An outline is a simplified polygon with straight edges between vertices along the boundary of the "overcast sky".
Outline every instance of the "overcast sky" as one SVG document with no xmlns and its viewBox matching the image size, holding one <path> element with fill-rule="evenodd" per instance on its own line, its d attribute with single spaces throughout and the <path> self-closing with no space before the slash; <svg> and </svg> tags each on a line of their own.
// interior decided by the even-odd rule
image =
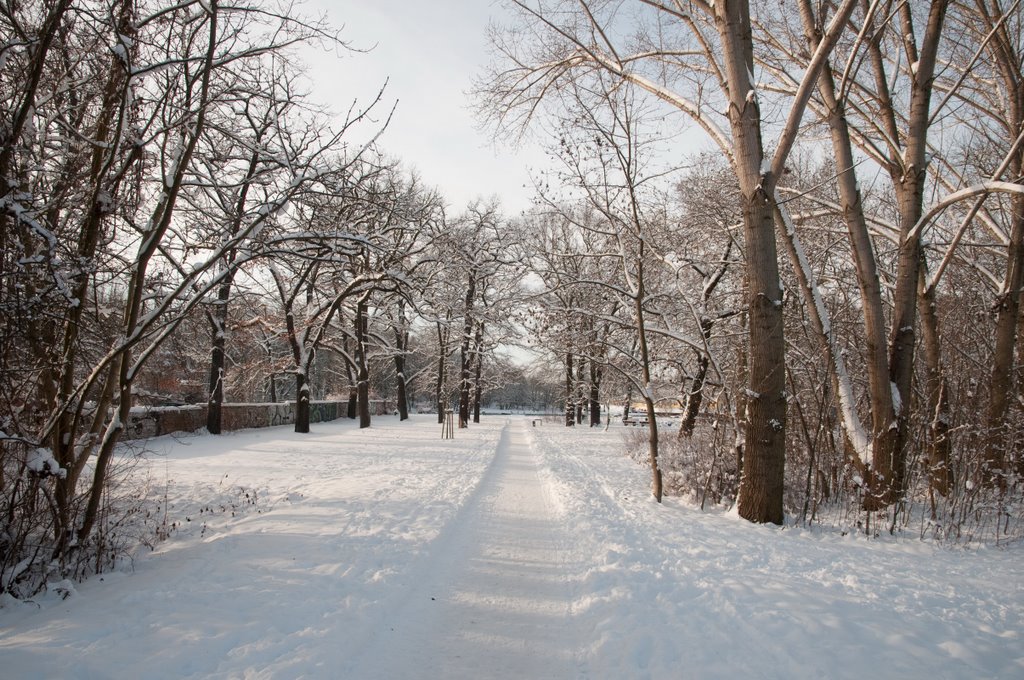
<svg viewBox="0 0 1024 680">
<path fill-rule="evenodd" d="M 314 99 L 345 111 L 354 99 L 370 101 L 387 79 L 382 115 L 398 100 L 394 116 L 380 143 L 384 149 L 418 171 L 426 183 L 439 187 L 456 212 L 474 198 L 498 195 L 507 214 L 514 214 L 527 207 L 531 193 L 528 166 L 543 164 L 543 153 L 535 146 L 517 151 L 503 144 L 496 147 L 490 136 L 479 130 L 466 95 L 474 76 L 479 75 L 488 58 L 486 29 L 489 21 L 501 11 L 491 0 L 313 0 L 305 6 L 309 13 L 325 12 L 333 26 L 342 28 L 342 37 L 356 48 L 370 50 L 363 54 L 316 54 L 308 57 Z"/>
</svg>

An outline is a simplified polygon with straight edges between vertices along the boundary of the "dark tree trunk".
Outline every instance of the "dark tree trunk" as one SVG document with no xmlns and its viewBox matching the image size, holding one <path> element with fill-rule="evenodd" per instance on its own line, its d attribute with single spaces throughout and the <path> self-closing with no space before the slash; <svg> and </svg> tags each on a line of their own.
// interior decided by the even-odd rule
<svg viewBox="0 0 1024 680">
<path fill-rule="evenodd" d="M 705 350 L 698 354 L 697 368 L 689 388 L 685 396 L 682 420 L 680 426 L 679 437 L 690 437 L 693 433 L 698 415 L 703 402 L 703 389 L 710 363 L 710 357 Z M 706 346 L 711 334 L 714 323 L 710 318 L 701 318 L 701 325 L 702 336 Z"/>
<path fill-rule="evenodd" d="M 213 334 L 209 381 L 209 395 L 207 407 L 207 421 L 206 426 L 209 434 L 218 435 L 222 433 L 222 405 L 224 397 L 223 385 L 225 360 L 225 340 L 221 331 L 216 330 L 216 325 Z"/>
<path fill-rule="evenodd" d="M 590 427 L 600 426 L 601 422 L 600 388 L 601 372 L 596 362 L 592 361 L 589 364 L 590 383 L 589 388 L 589 423 Z"/>
<path fill-rule="evenodd" d="M 925 283 L 927 276 L 926 262 L 922 262 L 919 274 L 919 314 L 921 318 L 922 337 L 925 360 L 925 387 L 929 421 L 927 440 L 925 467 L 928 471 L 931 488 L 942 496 L 947 495 L 950 485 L 951 432 L 952 415 L 949 409 L 949 386 L 942 367 L 939 321 L 937 312 L 934 288 L 927 289 Z"/>
<path fill-rule="evenodd" d="M 584 399 L 583 400 L 582 389 L 585 367 L 585 359 L 581 356 L 576 366 L 575 403 L 575 421 L 577 425 L 582 424 Z"/>
<path fill-rule="evenodd" d="M 1024 198 L 1018 196 L 1013 201 L 1014 219 L 1007 251 L 1007 268 L 1002 289 L 993 306 L 996 311 L 995 343 L 992 367 L 989 380 L 990 392 L 986 423 L 986 442 L 983 463 L 983 482 L 990 487 L 1005 488 L 1006 481 L 1007 449 L 1011 433 L 1007 420 L 1014 383 L 1014 347 L 1017 343 L 1017 327 L 1020 320 L 1021 289 L 1024 284 Z M 1015 163 L 1017 174 L 1022 163 Z"/>
<path fill-rule="evenodd" d="M 474 344 L 475 344 L 474 360 L 475 368 L 474 388 L 472 409 L 473 411 L 473 423 L 480 423 L 480 417 L 482 394 L 482 359 L 483 323 L 477 325 Z"/>
<path fill-rule="evenodd" d="M 696 372 L 685 398 L 682 420 L 680 426 L 679 437 L 691 437 L 694 431 L 697 419 L 703 400 L 703 388 L 710 362 L 707 353 L 701 353 L 698 359 Z"/>
<path fill-rule="evenodd" d="M 440 322 L 438 322 L 437 329 L 439 348 L 438 365 L 435 392 L 435 397 L 437 409 L 438 424 L 444 424 L 447 409 L 446 396 L 444 393 L 444 389 L 446 381 L 446 360 L 448 348 L 446 335 Z"/>
<path fill-rule="evenodd" d="M 396 398 L 400 421 L 408 419 L 409 415 L 408 400 L 407 396 L 408 388 L 405 372 L 407 351 L 409 346 L 409 334 L 405 311 L 405 299 L 399 298 L 397 305 L 398 306 L 397 321 L 394 326 L 394 331 L 396 351 L 394 357 L 396 376 Z"/>
<path fill-rule="evenodd" d="M 308 433 L 310 430 L 310 404 L 309 389 L 305 373 L 303 372 L 296 372 L 296 387 L 295 426 L 294 431 L 297 433 Z"/>
<path fill-rule="evenodd" d="M 207 429 L 210 434 L 220 434 L 222 430 L 222 406 L 224 398 L 224 377 L 226 365 L 225 349 L 226 345 L 226 330 L 228 311 L 228 303 L 231 287 L 231 274 L 228 274 L 224 282 L 218 287 L 217 307 L 208 315 L 211 327 L 211 358 L 209 378 L 209 392 L 207 414 Z"/>
<path fill-rule="evenodd" d="M 1010 200 L 1011 224 L 1006 253 L 1006 267 L 1002 284 L 992 307 L 996 316 L 992 365 L 989 377 L 989 400 L 985 423 L 986 433 L 982 481 L 987 487 L 1006 488 L 1010 449 L 1022 451 L 1019 428 L 1014 428 L 1008 420 L 1010 409 L 1021 388 L 1021 377 L 1024 372 L 1020 334 L 1024 329 L 1020 313 L 1022 292 L 1024 285 L 1024 196 L 1017 195 Z M 1004 127 L 1009 133 L 1006 142 L 1024 127 L 1024 75 L 1020 66 L 1022 57 L 1021 44 L 1014 32 L 1014 23 L 1019 28 L 1019 21 L 1004 21 L 1010 9 L 1000 12 L 996 4 L 990 3 L 992 9 L 979 11 L 977 15 L 993 38 L 988 44 L 988 52 L 1001 82 L 1004 101 Z M 1006 176 L 1019 179 L 1024 169 L 1024 148 L 1019 148 L 1010 160 Z M 1024 455 L 1018 454 L 1018 477 L 1024 470 Z M 981 10 L 983 3 L 977 1 L 976 6 Z M 1018 359 L 1014 361 L 1015 345 Z"/>
<path fill-rule="evenodd" d="M 406 353 L 409 343 L 409 332 L 402 328 L 395 328 L 396 350 L 394 357 L 396 376 L 396 398 L 400 421 L 408 420 L 409 414 L 407 391 L 407 382 L 405 373 L 406 363 Z"/>
<path fill-rule="evenodd" d="M 360 428 L 368 428 L 371 424 L 371 418 L 369 402 L 369 387 L 368 360 L 366 355 L 367 333 L 367 316 L 366 301 L 365 297 L 356 304 L 355 330 L 356 334 L 357 384 L 357 395 L 359 422 Z"/>
<path fill-rule="evenodd" d="M 396 366 L 398 372 L 397 376 L 396 393 L 397 407 L 399 414 L 400 421 L 408 420 L 409 414 L 407 391 L 407 385 L 404 373 L 404 358 L 400 366 Z M 396 358 L 396 364 L 398 363 Z"/>
<path fill-rule="evenodd" d="M 358 404 L 357 377 L 356 370 L 350 361 L 346 359 L 345 364 L 346 374 L 348 382 L 348 396 L 346 412 L 346 417 L 351 420 L 356 419 L 358 414 Z M 347 335 L 343 341 L 343 348 L 346 354 L 350 356 L 350 342 Z"/>
<path fill-rule="evenodd" d="M 474 320 L 472 314 L 472 308 L 475 295 L 475 275 L 471 272 L 468 278 L 464 309 L 465 313 L 463 333 L 460 353 L 461 363 L 460 367 L 459 410 L 459 428 L 466 428 L 469 422 L 471 384 L 470 375 L 470 345 L 473 333 Z"/>
<path fill-rule="evenodd" d="M 575 425 L 574 408 L 573 398 L 574 394 L 573 385 L 574 381 L 573 356 L 571 352 L 566 353 L 565 392 L 565 423 L 566 427 L 571 427 Z"/>
</svg>

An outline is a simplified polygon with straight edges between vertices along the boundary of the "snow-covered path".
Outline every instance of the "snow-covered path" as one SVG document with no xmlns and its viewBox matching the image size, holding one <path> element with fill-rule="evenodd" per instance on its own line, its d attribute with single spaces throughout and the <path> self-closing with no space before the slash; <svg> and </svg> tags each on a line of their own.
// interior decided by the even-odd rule
<svg viewBox="0 0 1024 680">
<path fill-rule="evenodd" d="M 401 598 L 405 603 L 384 620 L 369 649 L 358 657 L 348 677 L 389 679 L 405 676 L 412 667 L 424 678 L 572 678 L 578 675 L 575 656 L 580 643 L 573 626 L 569 573 L 574 552 L 566 520 L 552 503 L 550 482 L 538 474 L 541 464 L 538 452 L 530 446 L 523 431 L 526 421 L 518 420 L 505 426 L 494 459 L 474 494 L 434 547 L 430 562 Z"/>
<path fill-rule="evenodd" d="M 133 517 L 149 512 L 171 535 L 135 556 L 126 569 L 42 593 L 34 602 L 0 601 L 0 678 L 332 679 L 541 678 L 580 680 L 750 677 L 788 679 L 922 677 L 933 679 L 1024 678 L 1024 547 L 952 549 L 920 541 L 912 535 L 872 539 L 820 529 L 756 527 L 718 510 L 703 512 L 679 498 L 653 502 L 647 469 L 624 455 L 623 428 L 569 428 L 495 416 L 441 441 L 436 417 L 423 415 L 404 422 L 385 416 L 363 431 L 350 421 L 315 424 L 313 433 L 299 436 L 287 428 L 150 440 L 141 459 L 122 451 L 121 465 L 134 464 L 148 503 L 166 499 L 166 510 L 143 504 Z"/>
</svg>

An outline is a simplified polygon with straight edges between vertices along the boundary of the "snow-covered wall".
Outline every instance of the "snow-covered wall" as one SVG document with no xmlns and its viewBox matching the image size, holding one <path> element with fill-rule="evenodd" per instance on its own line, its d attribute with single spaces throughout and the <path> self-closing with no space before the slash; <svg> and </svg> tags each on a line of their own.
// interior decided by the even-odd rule
<svg viewBox="0 0 1024 680">
<path fill-rule="evenodd" d="M 192 432 L 206 427 L 207 408 L 205 404 L 182 406 L 147 407 L 143 406 L 133 408 L 124 433 L 124 439 L 142 439 L 177 432 Z M 295 408 L 293 402 L 280 403 L 223 403 L 222 426 L 224 431 L 267 427 L 295 423 Z M 347 413 L 348 401 L 313 401 L 310 410 L 310 422 L 325 422 L 342 417 Z M 394 411 L 394 404 L 386 400 L 370 400 L 371 415 L 383 415 Z"/>
</svg>

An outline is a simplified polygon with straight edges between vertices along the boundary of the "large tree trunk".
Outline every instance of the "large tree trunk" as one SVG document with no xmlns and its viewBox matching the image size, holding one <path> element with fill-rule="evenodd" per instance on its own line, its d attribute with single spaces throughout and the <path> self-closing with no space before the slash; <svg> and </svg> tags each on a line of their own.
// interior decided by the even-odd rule
<svg viewBox="0 0 1024 680">
<path fill-rule="evenodd" d="M 771 213 L 771 199 L 760 190 L 744 197 L 744 217 L 750 287 L 747 299 L 749 312 L 748 379 L 746 397 L 746 442 L 739 498 L 739 515 L 751 521 L 783 524 L 783 504 L 786 407 L 783 326 L 781 293 L 774 240 L 774 225 Z"/>
<path fill-rule="evenodd" d="M 986 421 L 987 439 L 983 464 L 984 469 L 983 480 L 987 485 L 1004 488 L 1006 481 L 1006 452 L 1010 434 L 1007 422 L 1011 397 L 1014 393 L 1014 348 L 1017 343 L 1017 327 L 1020 320 L 1021 289 L 1024 282 L 1024 199 L 1017 197 L 1013 203 L 1015 214 L 1007 256 L 1007 268 L 1002 289 L 995 303 L 996 317 L 995 343 L 990 376 L 990 397 Z"/>
<path fill-rule="evenodd" d="M 1011 399 L 1015 393 L 1014 349 L 1017 344 L 1022 288 L 1024 284 L 1024 197 L 1018 195 L 1012 199 L 1012 223 L 1007 250 L 1007 260 L 1003 283 L 993 306 L 996 315 L 995 344 L 989 383 L 989 402 L 986 418 L 987 438 L 983 463 L 983 481 L 987 486 L 1003 488 L 1006 482 L 1007 451 L 1014 433 L 1009 429 L 1007 421 Z M 1006 128 L 1011 139 L 1014 133 L 1024 129 L 1024 76 L 1020 68 L 1020 41 L 1013 34 L 1014 21 L 1000 24 L 990 45 L 989 50 L 1001 79 L 1006 99 Z M 1007 176 L 1020 179 L 1024 166 L 1024 148 L 1011 158 Z M 999 12 L 983 11 L 986 27 L 989 31 L 1004 18 Z"/>
<path fill-rule="evenodd" d="M 888 350 L 889 376 L 892 387 L 896 429 L 889 447 L 876 446 L 873 453 L 871 484 L 865 503 L 867 509 L 876 509 L 895 502 L 905 493 L 907 451 L 910 434 L 910 415 L 915 357 L 917 297 L 921 256 L 920 230 L 913 231 L 923 213 L 924 189 L 927 167 L 929 112 L 937 50 L 948 0 L 936 0 L 930 4 L 927 24 L 919 53 L 914 45 L 915 34 L 910 6 L 901 5 L 898 11 L 908 60 L 917 65 L 913 75 L 904 149 L 890 148 L 889 172 L 896 190 L 900 222 L 900 242 Z M 899 138 L 887 92 L 881 99 L 882 115 L 893 142 Z M 885 87 L 883 60 L 877 42 L 872 42 L 871 58 L 875 66 L 876 82 Z"/>
<path fill-rule="evenodd" d="M 754 66 L 749 7 L 745 1 L 719 2 L 715 3 L 716 23 L 722 42 L 726 75 L 729 86 L 729 113 L 744 222 L 746 272 L 748 287 L 747 302 L 749 327 L 746 444 L 738 503 L 739 515 L 750 521 L 781 524 L 784 518 L 783 507 L 786 407 L 782 301 L 775 236 L 774 211 L 775 201 L 771 178 L 761 171 L 765 161 L 761 136 L 760 110 L 751 79 Z"/>
<path fill-rule="evenodd" d="M 856 175 L 852 140 L 844 106 L 836 97 L 833 72 L 827 64 L 821 71 L 818 80 L 818 91 L 826 110 L 826 119 L 830 127 L 832 147 L 836 167 L 840 204 L 849 235 L 860 294 L 863 319 L 869 403 L 871 418 L 871 443 L 874 459 L 892 450 L 895 440 L 895 431 L 891 426 L 895 419 L 886 350 L 886 331 L 877 261 L 864 212 Z M 800 6 L 806 37 L 812 49 L 816 48 L 821 39 L 818 23 L 808 1 L 804 0 Z M 837 397 L 842 397 L 835 362 L 829 362 L 829 368 Z M 861 452 L 850 461 L 863 472 L 868 461 L 860 458 Z M 848 437 L 853 438 L 845 418 L 840 418 Z"/>
</svg>

